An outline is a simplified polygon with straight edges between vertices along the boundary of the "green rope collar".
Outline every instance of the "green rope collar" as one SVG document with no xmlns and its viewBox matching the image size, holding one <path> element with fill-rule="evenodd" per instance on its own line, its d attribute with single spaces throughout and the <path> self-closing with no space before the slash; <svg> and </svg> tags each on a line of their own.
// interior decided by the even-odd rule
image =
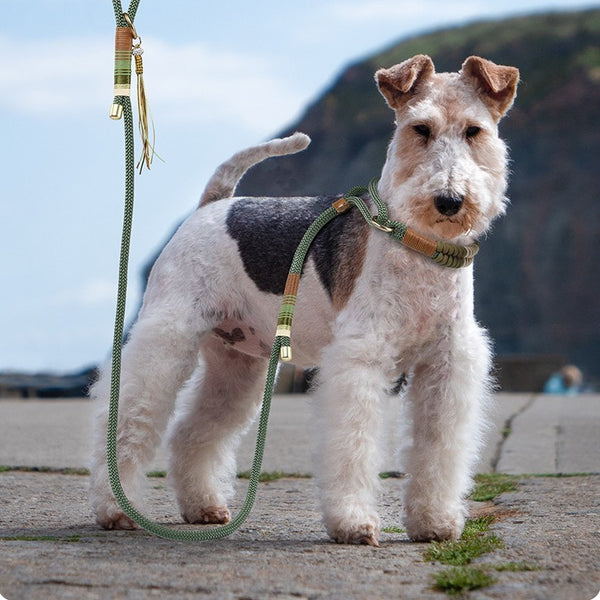
<svg viewBox="0 0 600 600">
<path fill-rule="evenodd" d="M 361 212 L 366 221 L 371 225 L 387 233 L 394 239 L 403 245 L 431 259 L 438 264 L 452 268 L 461 268 L 470 265 L 479 249 L 479 244 L 475 242 L 467 246 L 462 246 L 440 241 L 432 241 L 417 233 L 402 223 L 388 218 L 387 208 L 379 195 L 377 187 L 378 178 L 374 178 L 369 184 L 368 188 L 361 186 L 356 186 L 349 191 L 345 198 L 338 202 L 340 207 L 338 213 L 349 209 L 351 205 L 356 206 Z M 377 215 L 372 216 L 366 204 L 361 198 L 365 193 L 369 193 L 378 211 Z"/>
</svg>

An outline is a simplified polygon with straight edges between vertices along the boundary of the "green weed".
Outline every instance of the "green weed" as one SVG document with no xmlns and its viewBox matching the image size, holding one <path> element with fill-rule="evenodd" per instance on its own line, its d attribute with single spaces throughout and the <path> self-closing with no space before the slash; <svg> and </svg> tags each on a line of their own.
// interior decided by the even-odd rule
<svg viewBox="0 0 600 600">
<path fill-rule="evenodd" d="M 157 470 L 155 471 L 151 471 L 146 473 L 146 476 L 150 478 L 166 478 L 168 473 L 164 470 Z"/>
<path fill-rule="evenodd" d="M 260 482 L 267 482 L 274 481 L 285 478 L 302 479 L 312 478 L 312 475 L 304 473 L 276 471 L 269 472 L 261 472 L 259 479 Z M 241 479 L 251 479 L 251 471 L 244 471 L 237 474 L 237 477 Z"/>
<path fill-rule="evenodd" d="M 387 526 L 389 527 L 385 527 L 380 530 L 384 533 L 401 534 L 407 533 L 406 532 L 406 530 L 402 528 L 394 526 Z"/>
<path fill-rule="evenodd" d="M 510 562 L 492 565 L 490 565 L 493 569 L 499 572 L 507 571 L 512 572 L 526 572 L 533 571 L 542 570 L 542 568 L 538 566 L 522 561 L 518 562 Z"/>
<path fill-rule="evenodd" d="M 426 560 L 434 562 L 439 562 L 443 564 L 458 566 L 469 564 L 472 560 L 497 549 L 503 547 L 503 543 L 496 535 L 486 535 L 481 537 L 475 536 L 457 541 L 432 542 L 425 553 Z"/>
<path fill-rule="evenodd" d="M 0 473 L 5 472 L 14 472 L 37 473 L 62 474 L 69 475 L 89 475 L 89 469 L 85 468 L 70 468 L 72 467 L 61 468 L 45 466 L 18 466 L 0 465 Z"/>
<path fill-rule="evenodd" d="M 497 473 L 489 473 L 485 474 L 480 474 L 475 476 L 475 485 L 469 499 L 476 501 L 487 501 L 492 500 L 497 496 L 503 493 L 517 490 L 517 479 L 509 475 Z"/>
<path fill-rule="evenodd" d="M 459 566 L 446 569 L 440 572 L 435 575 L 435 589 L 443 591 L 450 595 L 459 595 L 471 590 L 482 588 L 491 585 L 494 581 L 493 577 L 481 569 L 475 567 L 465 566 Z"/>
<path fill-rule="evenodd" d="M 80 535 L 62 536 L 42 536 L 18 535 L 16 536 L 0 536 L 0 542 L 24 541 L 29 542 L 51 541 L 54 542 L 80 542 Z"/>
</svg>

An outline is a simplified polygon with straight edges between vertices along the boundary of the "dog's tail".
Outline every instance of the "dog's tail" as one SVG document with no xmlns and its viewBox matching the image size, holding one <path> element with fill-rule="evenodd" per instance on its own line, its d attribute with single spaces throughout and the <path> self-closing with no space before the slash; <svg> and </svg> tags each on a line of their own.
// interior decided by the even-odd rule
<svg viewBox="0 0 600 600">
<path fill-rule="evenodd" d="M 310 137 L 303 133 L 297 132 L 290 136 L 280 139 L 274 139 L 259 145 L 246 149 L 235 154 L 228 160 L 219 166 L 210 179 L 201 197 L 199 207 L 217 200 L 233 196 L 238 182 L 249 168 L 269 157 L 289 155 L 304 150 L 310 143 Z"/>
</svg>

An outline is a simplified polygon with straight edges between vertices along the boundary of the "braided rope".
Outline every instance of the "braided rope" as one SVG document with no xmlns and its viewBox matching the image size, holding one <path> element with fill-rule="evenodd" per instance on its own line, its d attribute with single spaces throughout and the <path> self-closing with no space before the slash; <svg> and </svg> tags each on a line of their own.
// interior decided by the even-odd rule
<svg viewBox="0 0 600 600">
<path fill-rule="evenodd" d="M 283 300 L 277 322 L 276 338 L 280 346 L 280 359 L 286 363 L 292 360 L 291 348 L 291 328 L 299 282 L 306 257 L 312 243 L 323 227 L 341 213 L 335 206 L 330 206 L 319 215 L 309 227 L 303 236 L 295 252 L 291 265 L 285 287 Z"/>
<path fill-rule="evenodd" d="M 119 272 L 112 356 L 110 398 L 107 431 L 107 462 L 110 485 L 116 500 L 123 512 L 139 526 L 156 535 L 170 540 L 189 541 L 204 541 L 222 538 L 230 535 L 241 526 L 248 516 L 255 501 L 261 469 L 271 402 L 276 376 L 281 342 L 280 338 L 276 338 L 273 345 L 267 373 L 254 458 L 245 501 L 237 516 L 226 525 L 202 530 L 177 530 L 151 521 L 136 509 L 131 503 L 124 492 L 119 476 L 117 454 L 117 436 L 122 349 L 126 302 L 129 255 L 133 217 L 135 164 L 134 151 L 133 116 L 129 95 L 116 95 L 112 104 L 122 106 L 125 144 L 125 201 L 119 265 Z M 117 28 L 126 27 L 120 0 L 113 0 Z M 133 22 L 140 0 L 131 0 L 128 12 L 129 18 Z"/>
</svg>

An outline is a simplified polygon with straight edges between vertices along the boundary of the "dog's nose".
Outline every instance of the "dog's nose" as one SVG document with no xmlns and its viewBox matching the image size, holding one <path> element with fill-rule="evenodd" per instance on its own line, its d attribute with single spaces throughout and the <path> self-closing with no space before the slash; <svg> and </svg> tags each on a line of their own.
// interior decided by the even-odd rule
<svg viewBox="0 0 600 600">
<path fill-rule="evenodd" d="M 460 209 L 464 200 L 463 196 L 445 194 L 442 194 L 435 196 L 434 201 L 435 206 L 439 213 L 446 216 L 451 216 L 456 214 Z"/>
</svg>

